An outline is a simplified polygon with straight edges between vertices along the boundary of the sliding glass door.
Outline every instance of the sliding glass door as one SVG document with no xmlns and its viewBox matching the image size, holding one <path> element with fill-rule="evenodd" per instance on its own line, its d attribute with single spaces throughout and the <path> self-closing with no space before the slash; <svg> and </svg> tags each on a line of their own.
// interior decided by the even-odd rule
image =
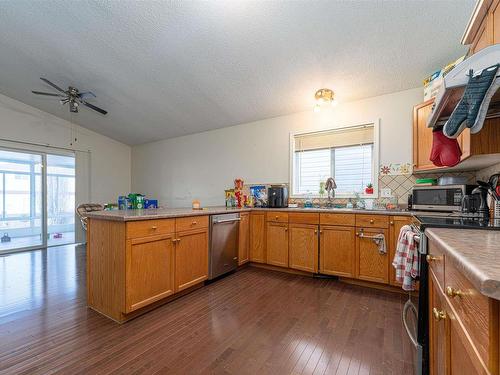
<svg viewBox="0 0 500 375">
<path fill-rule="evenodd" d="M 75 242 L 75 218 L 74 214 L 75 202 L 75 155 L 60 155 L 38 152 L 33 152 L 10 149 L 0 149 L 0 252 L 43 247 Z"/>
<path fill-rule="evenodd" d="M 48 235 L 47 242 L 48 246 L 72 243 L 75 243 L 75 156 L 56 155 L 48 154 L 47 159 L 47 231 Z"/>
</svg>

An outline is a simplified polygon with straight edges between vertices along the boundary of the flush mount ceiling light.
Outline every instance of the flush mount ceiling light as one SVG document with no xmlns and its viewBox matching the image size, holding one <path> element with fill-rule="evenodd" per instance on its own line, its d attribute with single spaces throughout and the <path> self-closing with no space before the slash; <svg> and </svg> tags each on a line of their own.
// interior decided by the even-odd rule
<svg viewBox="0 0 500 375">
<path fill-rule="evenodd" d="M 334 98 L 334 93 L 331 89 L 325 88 L 323 88 L 316 91 L 315 96 L 316 103 L 314 107 L 314 112 L 319 112 L 321 109 L 321 105 L 324 104 L 328 104 L 334 106 L 338 103 L 336 101 Z"/>
</svg>

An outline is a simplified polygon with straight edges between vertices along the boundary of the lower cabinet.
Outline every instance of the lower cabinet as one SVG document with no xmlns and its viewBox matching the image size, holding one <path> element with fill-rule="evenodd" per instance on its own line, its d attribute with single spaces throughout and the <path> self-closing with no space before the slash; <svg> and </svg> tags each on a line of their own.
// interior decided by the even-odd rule
<svg viewBox="0 0 500 375">
<path fill-rule="evenodd" d="M 405 216 L 391 216 L 390 218 L 389 237 L 388 241 L 389 265 L 389 284 L 395 286 L 402 286 L 395 278 L 396 277 L 395 268 L 391 264 L 394 258 L 396 251 L 400 231 L 403 226 L 411 224 L 411 217 Z"/>
<path fill-rule="evenodd" d="M 447 374 L 455 375 L 468 374 L 485 374 L 498 373 L 496 360 L 492 362 L 492 373 L 488 369 L 488 364 L 481 361 L 474 346 L 470 341 L 470 336 L 466 332 L 462 326 L 461 321 L 464 317 L 459 317 L 439 287 L 434 275 L 430 271 L 429 284 L 429 327 L 430 349 L 430 374 L 436 375 Z M 490 345 L 499 345 L 496 341 Z"/>
<path fill-rule="evenodd" d="M 355 246 L 356 242 L 355 232 L 355 228 L 346 226 L 321 226 L 320 231 L 320 272 L 329 275 L 334 275 L 353 278 L 355 275 L 355 262 L 356 250 Z"/>
<path fill-rule="evenodd" d="M 429 324 L 430 364 L 430 373 L 435 375 L 446 374 L 446 371 L 449 354 L 448 349 L 450 344 L 449 341 L 449 321 L 445 307 L 445 302 L 437 285 L 434 281 L 432 277 L 429 277 L 429 303 L 430 309 Z"/>
<path fill-rule="evenodd" d="M 266 225 L 264 212 L 252 212 L 250 215 L 250 221 L 249 225 L 250 233 L 249 243 L 250 247 L 249 255 L 250 261 L 258 263 L 265 263 L 266 259 L 265 254 L 265 225 Z"/>
<path fill-rule="evenodd" d="M 274 223 L 271 222 L 267 224 L 266 233 L 266 242 L 267 264 L 284 267 L 288 267 L 289 263 L 289 253 L 288 230 L 288 224 L 284 224 Z"/>
<path fill-rule="evenodd" d="M 197 230 L 182 232 L 178 233 L 175 242 L 175 291 L 181 291 L 208 279 L 208 229 Z"/>
<path fill-rule="evenodd" d="M 174 234 L 170 234 L 136 239 L 127 240 L 126 249 L 126 313 L 131 312 L 173 294 L 174 292 L 174 249 L 175 243 Z"/>
<path fill-rule="evenodd" d="M 318 272 L 318 226 L 311 224 L 289 224 L 289 268 L 315 273 Z"/>
<path fill-rule="evenodd" d="M 250 233 L 249 229 L 250 219 L 250 213 L 240 213 L 239 233 L 239 237 L 238 258 L 238 266 L 248 262 L 249 260 L 250 241 L 249 240 Z"/>
<path fill-rule="evenodd" d="M 372 237 L 378 234 L 383 234 L 387 241 L 388 235 L 388 229 L 364 228 L 357 227 L 356 230 L 356 274 L 358 279 L 381 283 L 389 283 L 389 256 L 387 252 L 384 253 L 379 251 L 378 245 L 374 242 Z M 386 251 L 387 249 L 387 242 L 386 244 Z"/>
</svg>

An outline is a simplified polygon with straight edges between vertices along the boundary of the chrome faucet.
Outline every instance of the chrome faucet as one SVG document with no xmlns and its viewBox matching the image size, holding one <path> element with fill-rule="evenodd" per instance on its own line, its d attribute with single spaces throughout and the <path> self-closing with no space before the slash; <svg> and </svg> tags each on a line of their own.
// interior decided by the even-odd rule
<svg viewBox="0 0 500 375">
<path fill-rule="evenodd" d="M 325 186 L 325 190 L 327 191 L 328 197 L 328 206 L 330 206 L 332 205 L 331 201 L 335 196 L 335 190 L 333 190 L 337 188 L 337 186 L 335 181 L 333 177 L 329 177 L 326 181 Z"/>
</svg>

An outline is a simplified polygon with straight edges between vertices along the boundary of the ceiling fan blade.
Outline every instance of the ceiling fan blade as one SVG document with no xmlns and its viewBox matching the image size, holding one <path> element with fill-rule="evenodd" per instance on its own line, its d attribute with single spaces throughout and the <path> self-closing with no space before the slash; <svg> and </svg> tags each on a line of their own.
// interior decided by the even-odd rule
<svg viewBox="0 0 500 375">
<path fill-rule="evenodd" d="M 87 92 L 82 92 L 78 94 L 78 97 L 83 100 L 91 98 L 96 98 L 96 95 L 93 93 L 89 91 Z"/>
<path fill-rule="evenodd" d="M 82 103 L 86 106 L 104 115 L 106 115 L 108 113 L 107 111 L 102 109 L 87 102 L 83 101 Z"/>
<path fill-rule="evenodd" d="M 41 80 L 54 88 L 59 91 L 66 94 L 66 91 L 65 91 L 53 83 L 48 80 L 44 78 L 40 77 Z"/>
<path fill-rule="evenodd" d="M 62 97 L 64 96 L 59 94 L 53 93 L 49 93 L 37 91 L 32 91 L 32 93 L 39 95 L 51 96 L 58 97 Z"/>
</svg>

